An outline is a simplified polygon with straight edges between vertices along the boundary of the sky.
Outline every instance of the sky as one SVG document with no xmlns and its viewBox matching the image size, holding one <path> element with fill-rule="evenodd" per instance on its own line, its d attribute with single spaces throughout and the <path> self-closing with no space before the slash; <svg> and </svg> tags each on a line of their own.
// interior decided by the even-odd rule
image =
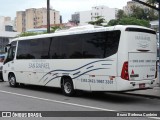
<svg viewBox="0 0 160 120">
<path fill-rule="evenodd" d="M 63 23 L 64 22 L 66 22 L 71 19 L 71 14 L 72 14 L 79 11 L 83 11 L 92 10 L 90 9 L 94 6 L 104 5 L 107 6 L 111 8 L 117 8 L 122 9 L 127 3 L 127 1 L 132 1 L 130 0 L 50 0 L 50 6 L 54 9 L 58 11 L 60 11 L 60 13 L 62 16 Z M 12 17 L 13 20 L 16 15 L 16 11 L 24 11 L 25 9 L 32 8 L 37 8 L 46 7 L 47 0 L 1 0 L 0 7 L 0 16 L 8 16 Z"/>
</svg>

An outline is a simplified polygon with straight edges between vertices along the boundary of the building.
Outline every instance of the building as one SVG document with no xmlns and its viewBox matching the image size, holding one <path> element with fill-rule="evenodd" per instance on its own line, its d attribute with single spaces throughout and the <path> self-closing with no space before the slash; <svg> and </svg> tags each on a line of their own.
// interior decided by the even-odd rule
<svg viewBox="0 0 160 120">
<path fill-rule="evenodd" d="M 16 30 L 19 32 L 24 32 L 26 29 L 25 23 L 26 25 L 25 21 L 26 17 L 25 19 L 25 12 L 23 11 L 18 11 L 16 14 L 16 19 L 15 17 L 16 20 L 16 24 L 15 22 L 16 26 Z"/>
<path fill-rule="evenodd" d="M 9 31 L 14 31 L 14 21 L 11 20 L 11 17 L 8 17 L 0 16 L 0 32 Z"/>
<path fill-rule="evenodd" d="M 8 17 L 0 16 L 0 53 L 4 53 L 5 51 L 5 46 L 9 43 L 11 39 L 15 38 L 19 33 L 17 32 L 13 32 L 15 31 L 14 27 L 15 29 L 14 25 L 14 21 L 10 19 L 12 18 L 10 17 Z"/>
<path fill-rule="evenodd" d="M 74 14 L 72 14 L 72 20 L 70 20 L 76 23 L 80 23 L 78 24 L 83 25 L 88 24 L 89 21 L 95 21 L 96 19 L 96 17 L 100 16 L 104 18 L 106 22 L 107 21 L 108 22 L 112 19 L 116 19 L 116 15 L 118 11 L 118 9 L 114 8 L 110 8 L 106 6 L 94 6 L 96 7 L 92 7 L 92 10 L 86 11 L 77 12 Z"/>
<path fill-rule="evenodd" d="M 73 14 L 72 15 L 72 19 L 71 22 L 72 20 L 75 24 L 79 24 L 80 22 L 80 13 L 78 12 Z"/>
<path fill-rule="evenodd" d="M 4 53 L 5 51 L 5 46 L 14 38 L 19 34 L 21 33 L 17 32 L 10 32 L 6 31 L 8 32 L 4 31 L 6 32 L 0 32 L 0 53 Z"/>
<path fill-rule="evenodd" d="M 17 11 L 16 19 L 16 23 L 17 31 L 20 32 L 24 32 L 28 30 L 28 29 L 32 29 L 37 28 L 40 26 L 45 25 L 47 25 L 47 9 L 45 8 L 37 8 L 39 9 L 33 8 L 29 8 L 31 9 L 27 9 L 24 11 Z M 60 24 L 61 20 L 60 12 L 53 9 L 50 9 L 50 24 Z"/>
</svg>

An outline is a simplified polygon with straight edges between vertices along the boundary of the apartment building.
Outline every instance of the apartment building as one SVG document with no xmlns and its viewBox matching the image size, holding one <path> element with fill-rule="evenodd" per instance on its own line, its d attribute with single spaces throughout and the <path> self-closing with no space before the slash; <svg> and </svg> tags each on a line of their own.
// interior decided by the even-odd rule
<svg viewBox="0 0 160 120">
<path fill-rule="evenodd" d="M 29 8 L 31 9 L 27 9 L 24 11 L 17 11 L 16 19 L 16 23 L 17 31 L 20 32 L 24 32 L 30 29 L 38 28 L 38 27 L 43 25 L 47 25 L 47 9 L 45 8 L 37 8 L 39 9 L 33 8 Z M 60 24 L 61 20 L 60 12 L 53 9 L 50 9 L 50 24 Z"/>
<path fill-rule="evenodd" d="M 96 7 L 92 7 L 92 10 L 86 11 L 77 12 L 74 14 L 72 14 L 72 21 L 76 22 L 74 23 L 80 23 L 78 24 L 83 25 L 88 24 L 89 21 L 95 21 L 97 16 L 101 16 L 102 17 L 108 22 L 112 19 L 116 19 L 116 15 L 118 11 L 118 9 L 114 8 L 110 8 L 106 6 L 94 6 Z"/>
</svg>

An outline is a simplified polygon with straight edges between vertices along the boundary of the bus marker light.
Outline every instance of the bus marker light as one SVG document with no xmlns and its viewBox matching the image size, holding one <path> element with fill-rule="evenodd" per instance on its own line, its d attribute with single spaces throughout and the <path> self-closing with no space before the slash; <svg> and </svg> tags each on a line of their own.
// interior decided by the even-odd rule
<svg viewBox="0 0 160 120">
<path fill-rule="evenodd" d="M 109 76 L 110 80 L 114 80 L 115 76 Z"/>
<path fill-rule="evenodd" d="M 95 77 L 95 75 L 89 75 L 89 77 Z"/>
</svg>

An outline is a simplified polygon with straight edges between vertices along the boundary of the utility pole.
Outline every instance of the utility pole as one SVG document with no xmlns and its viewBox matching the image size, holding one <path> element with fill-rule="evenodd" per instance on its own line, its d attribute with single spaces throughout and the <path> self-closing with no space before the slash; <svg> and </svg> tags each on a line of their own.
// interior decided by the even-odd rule
<svg viewBox="0 0 160 120">
<path fill-rule="evenodd" d="M 159 83 L 160 81 L 160 66 L 159 68 L 160 64 L 160 0 L 158 0 L 159 6 L 158 5 L 159 11 L 159 56 L 158 54 L 159 58 L 159 63 L 157 71 L 158 69 L 159 71 Z M 160 82 L 159 85 L 160 87 Z"/>
<path fill-rule="evenodd" d="M 50 33 L 50 0 L 47 0 L 47 33 Z"/>
</svg>

